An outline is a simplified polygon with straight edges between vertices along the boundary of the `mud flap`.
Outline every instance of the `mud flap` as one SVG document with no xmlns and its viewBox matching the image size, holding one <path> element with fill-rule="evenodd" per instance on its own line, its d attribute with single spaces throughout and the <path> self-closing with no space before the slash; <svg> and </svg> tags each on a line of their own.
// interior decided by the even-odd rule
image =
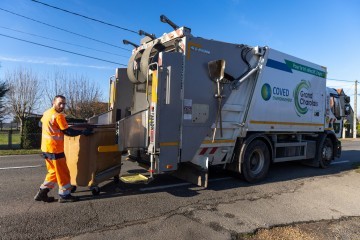
<svg viewBox="0 0 360 240">
<path fill-rule="evenodd" d="M 173 174 L 173 176 L 201 187 L 207 188 L 208 184 L 208 169 L 202 168 L 194 164 L 190 163 L 183 163 L 179 165 L 178 170 L 176 170 Z"/>
</svg>

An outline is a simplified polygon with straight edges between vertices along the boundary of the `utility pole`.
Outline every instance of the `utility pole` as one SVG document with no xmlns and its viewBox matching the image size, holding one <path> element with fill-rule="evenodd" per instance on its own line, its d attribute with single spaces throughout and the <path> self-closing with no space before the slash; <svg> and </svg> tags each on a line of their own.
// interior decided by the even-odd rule
<svg viewBox="0 0 360 240">
<path fill-rule="evenodd" d="M 356 138 L 357 136 L 357 85 L 358 81 L 356 80 L 355 81 L 354 99 L 354 106 L 353 111 L 354 109 L 353 124 L 353 138 Z"/>
</svg>

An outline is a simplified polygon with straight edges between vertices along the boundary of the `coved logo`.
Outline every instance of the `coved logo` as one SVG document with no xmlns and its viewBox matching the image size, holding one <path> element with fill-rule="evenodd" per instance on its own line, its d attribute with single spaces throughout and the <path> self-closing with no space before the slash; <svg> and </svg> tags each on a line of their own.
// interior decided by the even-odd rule
<svg viewBox="0 0 360 240">
<path fill-rule="evenodd" d="M 310 81 L 302 80 L 301 81 L 295 88 L 293 92 L 294 99 L 295 105 L 295 109 L 298 116 L 304 115 L 308 112 L 309 108 L 310 107 L 314 106 L 318 106 L 318 102 L 313 100 L 313 93 L 309 92 L 309 90 L 311 87 Z"/>
<path fill-rule="evenodd" d="M 290 93 L 289 89 L 276 86 L 271 87 L 270 84 L 266 83 L 262 85 L 261 91 L 261 95 L 264 100 L 267 101 L 271 99 L 275 101 L 290 102 L 292 102 L 292 98 L 288 96 L 290 95 Z"/>
</svg>

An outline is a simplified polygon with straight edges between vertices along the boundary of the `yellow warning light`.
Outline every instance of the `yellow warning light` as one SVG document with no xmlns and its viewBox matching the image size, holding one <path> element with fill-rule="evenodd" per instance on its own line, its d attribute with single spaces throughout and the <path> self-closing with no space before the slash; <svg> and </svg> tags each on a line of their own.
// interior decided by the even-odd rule
<svg viewBox="0 0 360 240">
<path fill-rule="evenodd" d="M 173 167 L 173 165 L 166 165 L 166 169 L 172 169 Z"/>
</svg>

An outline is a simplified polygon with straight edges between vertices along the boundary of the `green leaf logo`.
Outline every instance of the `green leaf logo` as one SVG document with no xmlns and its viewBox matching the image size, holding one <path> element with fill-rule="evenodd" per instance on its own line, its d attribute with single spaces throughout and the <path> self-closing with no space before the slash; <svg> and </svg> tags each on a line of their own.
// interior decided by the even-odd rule
<svg viewBox="0 0 360 240">
<path fill-rule="evenodd" d="M 264 100 L 267 101 L 271 98 L 271 86 L 267 83 L 266 83 L 262 86 L 261 91 L 261 95 Z"/>
<path fill-rule="evenodd" d="M 301 98 L 300 95 L 304 88 L 305 89 L 307 90 L 311 87 L 310 82 L 309 82 L 305 80 L 301 80 L 301 81 L 295 88 L 293 92 L 295 107 L 296 112 L 298 116 L 300 116 L 305 114 L 308 112 L 308 108 L 306 105 L 304 106 L 300 103 Z"/>
</svg>

